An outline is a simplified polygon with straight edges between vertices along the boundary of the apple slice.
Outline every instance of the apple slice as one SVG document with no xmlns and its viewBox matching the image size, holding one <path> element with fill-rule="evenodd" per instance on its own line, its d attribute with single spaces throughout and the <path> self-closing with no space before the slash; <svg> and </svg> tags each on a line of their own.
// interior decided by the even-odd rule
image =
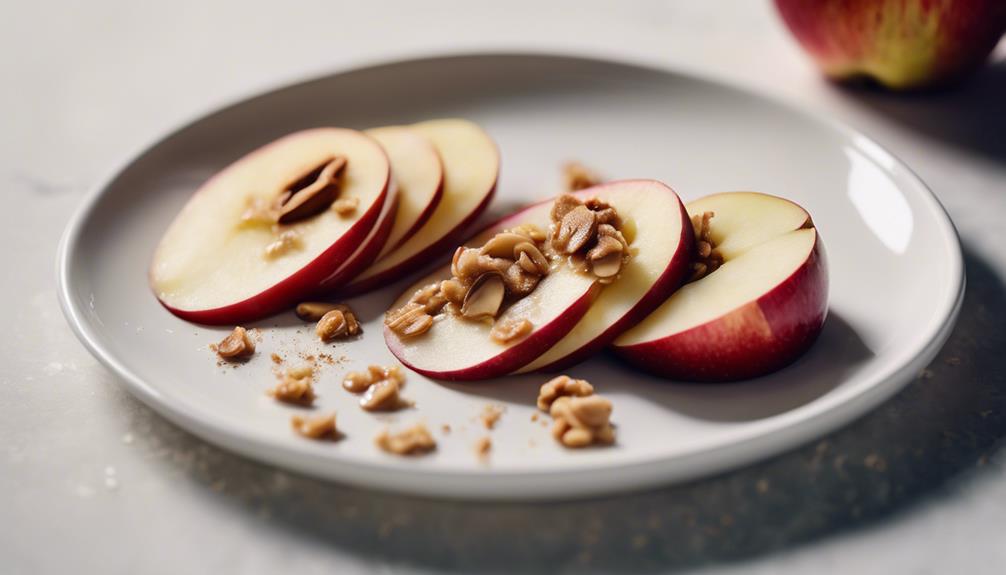
<svg viewBox="0 0 1006 575">
<path fill-rule="evenodd" d="M 407 126 L 389 126 L 367 130 L 365 133 L 379 142 L 389 157 L 391 164 L 392 177 L 399 191 L 399 202 L 393 225 L 381 255 L 388 253 L 410 237 L 428 220 L 438 205 L 442 196 L 443 172 L 440 158 L 432 144 L 416 130 Z"/>
<path fill-rule="evenodd" d="M 499 169 L 499 155 L 495 144 L 482 129 L 470 121 L 459 119 L 442 119 L 418 123 L 410 126 L 431 142 L 441 158 L 444 175 L 442 198 L 432 215 L 414 234 L 363 272 L 341 291 L 347 294 L 361 293 L 379 286 L 384 286 L 425 265 L 459 243 L 468 226 L 475 221 L 488 205 L 494 193 Z"/>
<path fill-rule="evenodd" d="M 712 243 L 723 258 L 722 266 L 704 277 L 683 286 L 652 314 L 616 339 L 612 347 L 624 359 L 649 371 L 668 378 L 697 381 L 727 381 L 760 376 L 783 367 L 801 355 L 820 333 L 827 311 L 828 280 L 823 245 L 808 213 L 792 202 L 772 196 L 748 192 L 715 194 L 688 204 L 689 214 L 715 213 L 710 226 Z"/>
<path fill-rule="evenodd" d="M 559 370 L 583 360 L 600 351 L 621 333 L 648 315 L 674 292 L 688 273 L 694 248 L 692 227 L 687 213 L 676 193 L 664 184 L 649 179 L 605 184 L 576 193 L 582 200 L 599 195 L 621 214 L 631 218 L 633 256 L 622 271 L 618 280 L 604 289 L 589 310 L 565 337 L 528 365 L 519 372 Z"/>
<path fill-rule="evenodd" d="M 257 319 L 293 305 L 300 297 L 317 289 L 323 279 L 347 262 L 374 228 L 384 208 L 390 180 L 389 160 L 378 143 L 359 131 L 337 128 L 322 128 L 293 133 L 248 154 L 212 177 L 200 187 L 168 228 L 156 250 L 150 270 L 150 285 L 162 304 L 173 313 L 187 320 L 210 324 L 235 324 Z M 320 210 L 300 197 L 322 198 L 322 194 L 300 194 L 327 187 L 323 179 L 338 173 L 339 158 L 346 162 L 335 184 L 336 198 L 355 202 L 355 207 L 338 213 L 322 204 Z M 285 206 L 289 213 L 277 225 L 269 216 L 257 216 L 289 190 L 297 191 Z M 287 208 L 298 205 L 298 214 Z"/>
<path fill-rule="evenodd" d="M 497 321 L 504 321 L 510 318 L 528 319 L 534 328 L 529 335 L 511 344 L 499 344 L 490 338 L 491 324 L 468 320 L 444 313 L 427 333 L 413 338 L 402 338 L 386 327 L 385 338 L 390 350 L 407 367 L 429 377 L 448 380 L 480 380 L 504 375 L 531 361 L 565 335 L 587 311 L 602 286 L 592 276 L 574 271 L 570 266 L 562 266 L 546 275 L 530 295 L 519 300 L 501 314 Z M 480 247 L 501 230 L 529 224 L 548 230 L 552 200 L 526 208 L 493 224 L 465 244 L 470 247 Z M 450 267 L 443 267 L 406 289 L 390 309 L 401 308 L 419 288 L 451 277 Z"/>
</svg>

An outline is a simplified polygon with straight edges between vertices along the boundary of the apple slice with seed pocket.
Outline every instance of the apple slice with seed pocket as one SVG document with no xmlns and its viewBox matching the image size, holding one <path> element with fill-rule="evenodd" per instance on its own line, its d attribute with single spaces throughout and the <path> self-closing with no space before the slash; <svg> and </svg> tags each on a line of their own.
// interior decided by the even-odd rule
<svg viewBox="0 0 1006 575">
<path fill-rule="evenodd" d="M 161 303 L 171 312 L 187 320 L 210 324 L 235 324 L 258 319 L 292 306 L 303 296 L 316 291 L 324 279 L 349 261 L 376 226 L 389 195 L 390 169 L 387 155 L 375 140 L 358 131 L 338 128 L 319 128 L 294 133 L 261 147 L 223 169 L 199 188 L 171 224 L 156 249 L 150 269 L 150 285 Z"/>
</svg>

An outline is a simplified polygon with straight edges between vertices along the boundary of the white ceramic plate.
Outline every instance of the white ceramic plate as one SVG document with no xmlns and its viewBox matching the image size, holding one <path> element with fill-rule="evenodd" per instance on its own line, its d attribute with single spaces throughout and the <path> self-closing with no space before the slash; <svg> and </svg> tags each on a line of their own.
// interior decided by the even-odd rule
<svg viewBox="0 0 1006 575">
<path fill-rule="evenodd" d="M 150 146 L 94 191 L 68 226 L 59 254 L 60 295 L 69 323 L 93 354 L 122 378 L 134 394 L 169 419 L 209 441 L 259 460 L 328 478 L 376 488 L 455 498 L 531 499 L 582 496 L 651 486 L 716 472 L 780 452 L 849 422 L 893 394 L 934 357 L 950 331 L 963 294 L 962 259 L 954 227 L 933 195 L 910 170 L 863 135 L 743 91 L 680 74 L 591 59 L 526 55 L 481 55 L 409 61 L 351 71 L 269 92 L 204 117 Z M 614 402 L 619 441 L 615 447 L 572 451 L 557 448 L 542 422 L 531 422 L 540 375 L 468 384 L 442 384 L 410 374 L 407 392 L 418 408 L 384 416 L 364 413 L 338 384 L 345 370 L 393 361 L 381 338 L 380 315 L 404 284 L 351 301 L 367 320 L 363 340 L 323 347 L 291 313 L 265 321 L 258 359 L 238 368 L 220 367 L 207 347 L 227 330 L 191 325 L 165 312 L 149 291 L 146 274 L 153 248 L 168 223 L 200 182 L 245 152 L 287 132 L 322 124 L 364 128 L 444 116 L 463 116 L 483 124 L 501 146 L 503 165 L 495 213 L 557 191 L 559 164 L 575 158 L 613 178 L 643 177 L 664 180 L 687 199 L 723 190 L 754 189 L 793 199 L 810 210 L 826 244 L 831 276 L 831 314 L 816 346 L 793 366 L 760 380 L 724 385 L 677 384 L 644 376 L 601 356 L 569 372 L 587 378 Z M 288 421 L 296 409 L 276 403 L 263 393 L 274 382 L 269 354 L 275 350 L 288 355 L 326 353 L 350 358 L 344 365 L 322 365 L 319 410 L 335 410 L 347 437 L 339 443 L 308 442 L 292 434 Z M 440 448 L 427 458 L 401 459 L 378 452 L 371 440 L 383 426 L 423 420 L 434 430 Z M 482 428 L 477 416 L 489 402 L 505 406 L 506 412 L 492 433 Z M 478 462 L 471 445 L 487 433 L 494 442 L 489 464 Z"/>
</svg>

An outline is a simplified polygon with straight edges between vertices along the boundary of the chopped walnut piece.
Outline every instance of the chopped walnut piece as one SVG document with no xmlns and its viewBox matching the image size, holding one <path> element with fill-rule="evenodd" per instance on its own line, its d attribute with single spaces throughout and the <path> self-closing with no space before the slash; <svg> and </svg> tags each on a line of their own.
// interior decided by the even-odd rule
<svg viewBox="0 0 1006 575">
<path fill-rule="evenodd" d="M 255 344 L 249 335 L 246 329 L 240 326 L 236 326 L 229 335 L 216 345 L 216 353 L 221 358 L 230 361 L 237 361 L 245 359 L 249 357 L 255 353 Z"/>
<path fill-rule="evenodd" d="M 397 455 L 420 455 L 433 451 L 436 447 L 436 442 L 424 424 L 419 423 L 412 427 L 396 433 L 386 429 L 375 438 L 375 442 L 379 448 L 389 453 Z"/>
<path fill-rule="evenodd" d="M 578 162 L 568 162 L 563 167 L 563 175 L 564 187 L 566 191 L 576 191 L 594 186 L 603 182 L 603 180 L 597 173 Z"/>
<path fill-rule="evenodd" d="M 592 395 L 594 392 L 593 386 L 585 380 L 571 378 L 565 375 L 561 375 L 552 379 L 541 386 L 537 400 L 537 405 L 540 410 L 548 412 L 554 401 L 560 397 L 572 396 L 581 397 Z"/>
<path fill-rule="evenodd" d="M 596 245 L 587 252 L 586 259 L 591 271 L 603 283 L 609 283 L 615 279 L 628 259 L 628 244 L 620 231 L 608 224 L 598 225 L 598 237 Z"/>
<path fill-rule="evenodd" d="M 329 311 L 321 317 L 316 326 L 316 333 L 322 341 L 330 341 L 334 339 L 354 336 L 359 334 L 361 330 L 355 315 L 349 307 L 344 305 L 336 304 L 336 308 Z"/>
<path fill-rule="evenodd" d="M 723 257 L 717 250 L 711 236 L 711 229 L 710 222 L 716 213 L 708 211 L 701 214 L 692 215 L 691 220 L 695 236 L 695 259 L 692 264 L 692 274 L 688 281 L 691 282 L 699 280 L 715 271 L 723 264 Z"/>
<path fill-rule="evenodd" d="M 336 426 L 336 415 L 334 412 L 330 414 L 311 417 L 304 417 L 297 415 L 291 416 L 291 425 L 295 432 L 302 436 L 312 439 L 337 439 L 339 435 Z"/>
<path fill-rule="evenodd" d="M 353 197 L 349 198 L 341 198 L 336 200 L 332 203 L 331 208 L 335 213 L 341 216 L 346 216 L 350 215 L 356 211 L 359 205 L 359 198 Z"/>
<path fill-rule="evenodd" d="M 484 407 L 482 412 L 480 415 L 480 419 L 484 427 L 490 430 L 494 428 L 496 424 L 503 415 L 504 409 L 502 406 L 491 404 L 489 404 Z"/>
<path fill-rule="evenodd" d="M 424 305 L 417 303 L 409 303 L 402 307 L 393 311 L 387 312 L 385 320 L 385 325 L 398 335 L 405 337 L 412 337 L 420 335 L 428 331 L 433 324 L 433 317 L 428 314 Z"/>
<path fill-rule="evenodd" d="M 491 438 L 487 436 L 484 436 L 475 442 L 474 449 L 476 454 L 480 459 L 484 460 L 488 457 L 492 447 L 492 443 Z"/>
<path fill-rule="evenodd" d="M 400 392 L 405 383 L 405 376 L 397 366 L 387 367 L 371 365 L 366 372 L 352 372 L 346 375 L 343 381 L 343 388 L 353 393 L 363 393 L 360 403 L 361 407 L 368 411 L 391 411 L 412 406 L 413 402 L 401 396 Z"/>
<path fill-rule="evenodd" d="M 283 256 L 293 250 L 301 248 L 303 243 L 299 233 L 292 229 L 281 232 L 274 241 L 270 243 L 265 247 L 264 254 L 266 257 L 271 259 Z"/>
<path fill-rule="evenodd" d="M 496 321 L 490 333 L 490 337 L 499 344 L 507 344 L 522 338 L 530 334 L 533 328 L 533 324 L 528 320 L 523 318 L 519 319 L 508 318 Z"/>
<path fill-rule="evenodd" d="M 583 397 L 574 397 L 566 396 L 555 399 L 550 408 L 550 413 L 554 420 L 552 435 L 566 447 L 573 448 L 584 447 L 595 443 L 602 444 L 610 444 L 614 442 L 614 430 L 609 421 L 612 410 L 611 402 L 597 395 Z"/>
<path fill-rule="evenodd" d="M 439 284 L 435 283 L 431 283 L 417 290 L 410 299 L 410 303 L 415 303 L 423 305 L 427 314 L 434 315 L 438 314 L 449 301 L 442 293 Z"/>
<path fill-rule="evenodd" d="M 315 398 L 312 379 L 314 374 L 312 367 L 307 366 L 287 369 L 282 379 L 274 388 L 270 389 L 267 393 L 278 401 L 306 406 L 312 404 Z"/>
</svg>

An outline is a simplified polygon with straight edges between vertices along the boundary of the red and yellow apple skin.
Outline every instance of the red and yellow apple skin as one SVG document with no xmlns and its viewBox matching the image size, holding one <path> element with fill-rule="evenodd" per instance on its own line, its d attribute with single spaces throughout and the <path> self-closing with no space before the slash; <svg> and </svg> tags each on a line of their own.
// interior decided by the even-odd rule
<svg viewBox="0 0 1006 575">
<path fill-rule="evenodd" d="M 776 0 L 777 7 L 784 21 L 799 42 L 828 76 L 839 80 L 867 76 L 892 89 L 909 89 L 946 84 L 958 79 L 980 66 L 994 48 L 1006 28 L 1006 3 L 1001 0 Z"/>
<path fill-rule="evenodd" d="M 658 376 L 676 380 L 712 382 L 732 381 L 753 378 L 773 372 L 793 362 L 811 346 L 822 330 L 828 309 L 828 277 L 825 253 L 819 235 L 815 234 L 814 245 L 804 263 L 781 283 L 755 300 L 747 303 L 711 321 L 684 331 L 633 345 L 613 347 L 615 353 L 637 366 Z"/>
</svg>

